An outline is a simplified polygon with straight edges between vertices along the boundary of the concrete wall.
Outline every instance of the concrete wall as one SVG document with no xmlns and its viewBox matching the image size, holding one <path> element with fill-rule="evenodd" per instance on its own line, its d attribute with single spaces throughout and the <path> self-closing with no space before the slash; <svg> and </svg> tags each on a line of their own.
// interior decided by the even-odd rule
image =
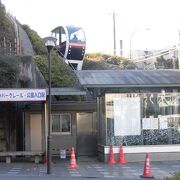
<svg viewBox="0 0 180 180">
<path fill-rule="evenodd" d="M 34 61 L 32 56 L 24 56 L 22 57 L 21 58 L 20 70 L 19 77 L 19 81 L 21 85 L 22 88 L 46 88 L 47 86 L 46 82 L 43 77 L 41 73 L 37 67 Z"/>
<path fill-rule="evenodd" d="M 154 145 L 150 146 L 150 145 L 148 146 L 123 146 L 123 150 L 125 158 L 127 162 L 134 162 L 145 161 L 146 153 L 150 152 L 150 160 L 153 161 L 163 161 L 176 160 L 180 160 L 180 145 Z M 109 158 L 109 154 L 110 148 L 111 147 L 107 146 L 98 145 L 98 159 L 103 162 L 108 162 Z M 120 148 L 117 146 L 113 146 L 113 150 L 115 158 L 118 163 L 119 160 L 119 152 Z"/>
</svg>

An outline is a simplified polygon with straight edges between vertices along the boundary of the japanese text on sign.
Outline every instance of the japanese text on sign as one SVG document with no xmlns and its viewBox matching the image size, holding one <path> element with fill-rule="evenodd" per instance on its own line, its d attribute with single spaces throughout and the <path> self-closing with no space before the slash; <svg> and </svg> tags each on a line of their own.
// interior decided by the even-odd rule
<svg viewBox="0 0 180 180">
<path fill-rule="evenodd" d="M 46 89 L 2 89 L 4 90 L 0 90 L 0 101 L 45 101 L 46 99 Z"/>
</svg>

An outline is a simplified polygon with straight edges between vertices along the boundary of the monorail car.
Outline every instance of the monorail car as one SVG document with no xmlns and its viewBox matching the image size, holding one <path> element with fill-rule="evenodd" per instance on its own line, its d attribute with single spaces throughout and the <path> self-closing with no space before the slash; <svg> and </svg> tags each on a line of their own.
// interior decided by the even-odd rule
<svg viewBox="0 0 180 180">
<path fill-rule="evenodd" d="M 72 69 L 77 70 L 81 70 L 82 68 L 83 61 L 85 54 L 86 42 L 84 30 L 80 27 L 70 26 L 59 26 L 57 27 L 50 32 L 52 32 L 52 36 L 57 38 L 57 43 L 56 47 L 55 47 L 61 57 L 63 57 L 66 63 L 70 65 Z"/>
</svg>

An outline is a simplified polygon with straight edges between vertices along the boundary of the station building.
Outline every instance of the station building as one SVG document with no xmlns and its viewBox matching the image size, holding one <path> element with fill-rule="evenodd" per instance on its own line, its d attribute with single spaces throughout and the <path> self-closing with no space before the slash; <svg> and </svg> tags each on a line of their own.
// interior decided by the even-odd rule
<svg viewBox="0 0 180 180">
<path fill-rule="evenodd" d="M 114 148 L 114 152 L 118 159 L 119 156 L 119 145 L 123 144 L 127 159 L 127 161 L 140 161 L 144 159 L 144 155 L 148 152 L 152 153 L 151 158 L 153 160 L 165 160 L 179 159 L 179 145 L 180 141 L 179 126 L 180 118 L 179 113 L 180 109 L 179 98 L 179 85 L 180 75 L 178 70 L 152 70 L 148 71 L 128 70 L 121 71 L 109 70 L 101 71 L 78 71 L 77 75 L 82 86 L 92 92 L 96 98 L 97 125 L 98 151 L 98 156 L 100 160 L 107 161 L 109 154 L 109 146 L 112 144 Z"/>
<path fill-rule="evenodd" d="M 95 156 L 101 161 L 107 162 L 109 155 L 109 146 L 113 146 L 115 157 L 119 158 L 119 147 L 122 143 L 127 161 L 131 162 L 136 161 L 143 161 L 147 152 L 151 152 L 151 160 L 180 160 L 180 78 L 180 71 L 176 70 L 81 70 L 74 71 L 81 88 L 52 88 L 52 120 L 51 124 L 52 144 L 52 155 L 58 157 L 61 150 L 65 150 L 69 156 L 71 147 L 75 147 L 77 156 Z M 13 127 L 7 124 L 6 128 L 13 129 L 15 137 L 7 134 L 6 138 L 11 142 L 7 148 L 1 149 L 3 151 L 46 152 L 47 122 L 48 105 L 47 100 L 39 102 L 26 102 L 23 106 L 22 120 L 13 121 L 14 123 Z M 79 99 L 72 101 L 57 101 L 54 96 L 79 96 Z M 20 126 L 22 130 L 18 130 Z"/>
<path fill-rule="evenodd" d="M 60 149 L 66 149 L 67 151 L 73 146 L 76 148 L 77 156 L 95 156 L 102 161 L 107 161 L 109 156 L 109 146 L 113 145 L 115 155 L 118 159 L 119 153 L 119 145 L 122 144 L 126 155 L 127 161 L 138 161 L 144 160 L 144 156 L 146 152 L 152 153 L 152 160 L 169 160 L 178 159 L 180 147 L 180 136 L 179 131 L 180 117 L 180 96 L 179 92 L 180 84 L 180 72 L 177 70 L 152 70 L 148 71 L 130 70 L 84 70 L 75 72 L 82 89 L 71 89 L 71 91 L 67 89 L 57 89 L 53 92 L 62 96 L 69 95 L 78 94 L 82 96 L 91 96 L 91 98 L 87 98 L 83 101 L 69 102 L 53 102 L 52 107 L 52 151 L 54 155 L 58 155 Z M 26 112 L 26 123 L 34 119 L 35 105 L 31 105 L 31 109 Z M 41 117 L 39 113 L 39 120 Z M 27 144 L 29 145 L 28 141 L 26 140 Z"/>
</svg>

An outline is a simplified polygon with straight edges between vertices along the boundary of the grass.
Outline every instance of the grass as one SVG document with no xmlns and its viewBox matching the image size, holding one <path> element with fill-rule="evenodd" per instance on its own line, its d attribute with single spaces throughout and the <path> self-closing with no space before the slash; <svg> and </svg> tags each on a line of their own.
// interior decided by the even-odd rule
<svg viewBox="0 0 180 180">
<path fill-rule="evenodd" d="M 163 179 L 168 180 L 180 180 L 180 171 L 175 173 L 174 173 L 172 177 L 166 177 Z"/>
</svg>

